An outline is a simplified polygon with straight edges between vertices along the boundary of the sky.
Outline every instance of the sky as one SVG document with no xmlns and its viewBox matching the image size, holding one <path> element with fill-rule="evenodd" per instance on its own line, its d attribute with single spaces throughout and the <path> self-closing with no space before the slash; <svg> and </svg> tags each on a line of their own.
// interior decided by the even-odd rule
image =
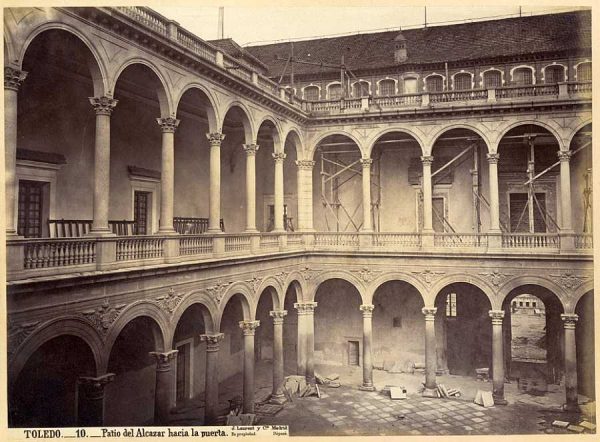
<svg viewBox="0 0 600 442">
<path fill-rule="evenodd" d="M 236 4 L 225 5 L 224 35 L 233 39 L 239 44 L 243 45 L 301 38 L 389 29 L 414 25 L 421 26 L 424 22 L 425 11 L 423 6 L 316 6 L 316 2 L 309 6 L 272 6 L 258 3 L 251 6 L 240 6 Z M 172 19 L 191 32 L 206 40 L 212 40 L 218 38 L 218 6 L 164 6 L 152 6 L 152 8 L 168 18 Z M 432 25 L 436 22 L 441 22 L 518 14 L 519 6 L 471 6 L 467 7 L 445 6 L 427 6 L 427 22 Z M 522 6 L 522 14 L 556 11 L 572 10 L 576 7 L 543 5 L 538 7 Z"/>
</svg>

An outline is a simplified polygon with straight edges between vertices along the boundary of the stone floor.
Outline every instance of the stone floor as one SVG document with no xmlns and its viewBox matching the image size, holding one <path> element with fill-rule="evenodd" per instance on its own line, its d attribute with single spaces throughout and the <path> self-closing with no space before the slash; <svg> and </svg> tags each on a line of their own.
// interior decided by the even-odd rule
<svg viewBox="0 0 600 442">
<path fill-rule="evenodd" d="M 516 383 L 506 384 L 506 395 L 509 405 L 484 408 L 472 402 L 478 389 L 491 391 L 491 383 L 478 381 L 470 377 L 446 375 L 438 377 L 438 382 L 450 387 L 459 388 L 462 394 L 460 398 L 444 399 L 423 398 L 417 391 L 423 379 L 423 374 L 392 374 L 382 371 L 374 371 L 374 382 L 378 391 L 368 392 L 358 390 L 362 373 L 359 367 L 316 366 L 316 371 L 322 375 L 339 374 L 341 388 L 322 388 L 322 397 L 292 398 L 276 416 L 259 416 L 259 424 L 288 425 L 291 436 L 334 435 L 484 435 L 566 433 L 570 431 L 552 427 L 554 419 L 577 423 L 584 419 L 595 423 L 595 417 L 588 412 L 578 413 L 567 413 L 560 410 L 564 399 L 564 389 L 550 385 L 550 391 L 541 397 L 519 392 Z M 179 409 L 172 424 L 195 425 L 202 423 L 202 400 Z M 261 363 L 256 366 L 256 387 L 257 401 L 267 396 L 270 391 L 271 364 Z M 227 408 L 229 399 L 236 395 L 241 395 L 241 377 L 235 377 L 220 385 L 220 404 L 224 413 Z M 408 399 L 392 401 L 388 395 L 380 391 L 386 385 L 405 386 L 408 392 Z"/>
</svg>

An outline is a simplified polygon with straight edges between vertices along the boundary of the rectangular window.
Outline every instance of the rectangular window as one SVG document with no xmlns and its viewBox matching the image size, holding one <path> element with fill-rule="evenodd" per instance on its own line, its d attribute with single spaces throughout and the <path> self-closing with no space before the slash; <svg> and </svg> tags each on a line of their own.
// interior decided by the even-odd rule
<svg viewBox="0 0 600 442">
<path fill-rule="evenodd" d="M 427 92 L 440 92 L 444 89 L 442 76 L 435 75 L 434 76 L 428 77 L 426 81 Z"/>
<path fill-rule="evenodd" d="M 18 234 L 27 238 L 37 238 L 42 237 L 43 215 L 43 188 L 46 183 L 37 181 L 19 180 L 18 211 L 18 224 L 17 226 Z"/>
<path fill-rule="evenodd" d="M 318 87 L 314 86 L 309 86 L 304 89 L 304 96 L 305 100 L 310 101 L 318 101 L 319 99 L 319 91 Z"/>
<path fill-rule="evenodd" d="M 502 86 L 501 79 L 501 72 L 497 71 L 489 71 L 484 74 L 484 88 L 489 89 L 496 89 L 501 87 Z"/>
<path fill-rule="evenodd" d="M 514 71 L 513 76 L 513 81 L 515 85 L 519 85 L 521 86 L 526 85 L 530 85 L 533 83 L 532 70 L 528 68 L 519 68 Z"/>
<path fill-rule="evenodd" d="M 592 79 L 592 64 L 588 62 L 580 64 L 577 68 L 577 81 L 591 81 Z"/>
<path fill-rule="evenodd" d="M 559 83 L 564 81 L 564 68 L 561 66 L 550 66 L 545 69 L 544 73 L 545 83 L 548 84 L 552 84 Z"/>
<path fill-rule="evenodd" d="M 407 78 L 403 80 L 404 86 L 404 94 L 416 94 L 417 92 L 417 79 L 415 78 Z"/>
<path fill-rule="evenodd" d="M 472 85 L 471 75 L 463 73 L 461 74 L 456 74 L 454 77 L 454 89 L 457 90 L 470 90 Z"/>
<path fill-rule="evenodd" d="M 342 95 L 342 90 L 341 85 L 337 84 L 335 85 L 331 85 L 328 90 L 329 90 L 329 99 L 332 100 L 341 99 Z"/>
<path fill-rule="evenodd" d="M 449 317 L 456 317 L 457 315 L 457 308 L 456 293 L 449 293 L 446 298 L 446 316 Z"/>
<path fill-rule="evenodd" d="M 148 234 L 148 218 L 149 208 L 150 192 L 136 191 L 134 193 L 134 234 L 139 235 L 144 235 Z"/>
<path fill-rule="evenodd" d="M 530 232 L 530 221 L 531 213 L 528 201 L 528 193 L 511 193 L 509 197 L 510 213 L 510 226 L 511 232 Z M 533 200 L 533 232 L 542 233 L 547 231 L 546 224 L 546 197 L 545 193 L 535 193 L 537 201 Z"/>
<path fill-rule="evenodd" d="M 395 90 L 395 82 L 392 80 L 382 80 L 379 84 L 379 92 L 380 96 L 390 96 L 395 95 L 396 91 Z"/>
</svg>

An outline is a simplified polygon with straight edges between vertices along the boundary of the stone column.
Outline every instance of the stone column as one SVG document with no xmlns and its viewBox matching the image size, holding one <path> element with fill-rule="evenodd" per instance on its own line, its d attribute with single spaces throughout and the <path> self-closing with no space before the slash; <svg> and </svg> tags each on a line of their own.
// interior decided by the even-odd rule
<svg viewBox="0 0 600 442">
<path fill-rule="evenodd" d="M 220 162 L 220 150 L 221 144 L 225 137 L 225 135 L 219 132 L 212 133 L 207 133 L 206 135 L 210 145 L 210 161 L 209 174 L 210 178 L 209 189 L 209 220 L 208 233 L 216 233 L 221 232 L 220 221 L 220 171 L 221 167 Z"/>
<path fill-rule="evenodd" d="M 172 369 L 172 361 L 175 359 L 178 352 L 177 350 L 171 350 L 166 352 L 150 352 L 151 357 L 153 357 L 156 363 L 156 381 L 155 396 L 154 423 L 160 425 L 168 425 L 170 412 L 174 405 L 175 378 L 174 378 Z"/>
<path fill-rule="evenodd" d="M 90 234 L 95 236 L 108 235 L 112 234 L 108 222 L 109 211 L 110 157 L 110 116 L 118 101 L 109 97 L 104 96 L 100 97 L 90 97 L 89 100 L 96 113 L 95 144 L 94 175 L 93 214 L 93 222 Z"/>
<path fill-rule="evenodd" d="M 254 321 L 240 321 L 238 326 L 243 330 L 244 342 L 244 372 L 243 395 L 243 413 L 254 413 L 254 360 L 255 356 L 254 351 L 254 338 L 256 328 L 260 325 L 260 321 L 256 320 Z"/>
<path fill-rule="evenodd" d="M 500 226 L 499 198 L 498 175 L 498 169 L 499 153 L 494 153 L 492 154 L 487 154 L 487 158 L 489 167 L 489 179 L 490 201 L 490 226 L 489 233 L 501 233 Z"/>
<path fill-rule="evenodd" d="M 284 187 L 283 164 L 286 157 L 286 154 L 282 152 L 276 152 L 272 154 L 275 162 L 274 181 L 274 231 L 278 232 L 282 232 L 286 229 L 283 224 L 284 208 Z"/>
<path fill-rule="evenodd" d="M 432 219 L 432 190 L 431 167 L 433 160 L 433 156 L 422 156 L 421 159 L 423 167 L 422 179 L 423 205 L 423 233 L 433 233 Z"/>
<path fill-rule="evenodd" d="M 575 330 L 578 319 L 578 315 L 574 314 L 560 314 L 564 324 L 564 346 L 565 368 L 566 403 L 563 408 L 569 411 L 579 411 L 578 402 L 577 369 L 576 344 Z"/>
<path fill-rule="evenodd" d="M 315 302 L 306 303 L 306 328 L 307 332 L 306 337 L 307 344 L 306 345 L 307 350 L 306 369 L 306 376 L 307 382 L 311 383 L 315 383 L 314 366 L 314 310 L 318 304 Z"/>
<path fill-rule="evenodd" d="M 260 146 L 256 144 L 246 144 L 242 146 L 246 154 L 246 232 L 257 232 L 256 223 L 256 186 L 255 167 L 256 153 Z"/>
<path fill-rule="evenodd" d="M 427 396 L 436 397 L 435 390 L 437 388 L 436 377 L 436 349 L 435 326 L 435 315 L 438 309 L 434 307 L 423 307 L 422 312 L 425 316 L 425 352 L 426 374 L 425 390 L 422 395 Z"/>
<path fill-rule="evenodd" d="M 223 332 L 211 335 L 201 335 L 200 338 L 207 343 L 206 352 L 205 396 L 205 404 L 204 425 L 210 424 L 214 424 L 216 421 L 218 410 L 219 378 L 218 367 L 219 343 L 224 337 Z"/>
<path fill-rule="evenodd" d="M 308 160 L 296 160 L 297 170 L 297 184 L 298 206 L 298 216 L 297 225 L 299 231 L 309 231 L 313 230 L 313 201 L 312 186 L 313 182 L 312 177 L 312 171 L 316 161 Z"/>
<path fill-rule="evenodd" d="M 270 311 L 270 315 L 273 319 L 273 389 L 271 397 L 271 402 L 281 404 L 285 402 L 285 396 L 283 392 L 284 372 L 283 343 L 283 326 L 284 318 L 287 314 L 286 310 Z"/>
<path fill-rule="evenodd" d="M 570 169 L 570 159 L 572 155 L 572 151 L 559 151 L 558 155 L 560 162 L 560 175 L 561 197 L 561 233 L 569 233 L 573 232 L 572 223 L 571 186 Z"/>
<path fill-rule="evenodd" d="M 307 354 L 307 337 L 306 314 L 306 310 L 303 303 L 294 303 L 294 307 L 297 311 L 298 327 L 297 340 L 298 338 L 297 349 L 297 375 L 306 376 Z"/>
<path fill-rule="evenodd" d="M 78 412 L 77 421 L 77 426 L 94 427 L 104 426 L 104 390 L 106 385 L 114 380 L 115 375 L 111 373 L 96 377 L 80 377 L 78 380 L 78 404 L 77 408 Z"/>
<path fill-rule="evenodd" d="M 4 70 L 5 77 L 4 82 L 4 107 L 5 129 L 4 139 L 5 159 L 5 211 L 6 233 L 7 237 L 16 236 L 17 230 L 15 209 L 18 190 L 16 179 L 17 127 L 18 89 L 27 76 L 27 72 L 14 69 L 6 66 Z"/>
<path fill-rule="evenodd" d="M 361 158 L 362 170 L 362 184 L 363 206 L 363 225 L 361 230 L 365 232 L 371 232 L 373 231 L 371 215 L 371 166 L 374 161 L 370 158 Z"/>
<path fill-rule="evenodd" d="M 502 310 L 490 310 L 489 315 L 492 321 L 492 343 L 493 393 L 494 403 L 498 405 L 506 405 L 507 403 L 504 397 L 504 363 L 503 342 L 504 338 L 503 333 L 503 319 L 506 313 Z"/>
<path fill-rule="evenodd" d="M 372 347 L 372 313 L 375 306 L 371 304 L 365 304 L 360 306 L 360 310 L 362 311 L 363 319 L 363 383 L 359 388 L 360 390 L 373 391 L 375 390 L 373 383 Z"/>
<path fill-rule="evenodd" d="M 181 121 L 174 118 L 169 117 L 167 118 L 157 118 L 157 122 L 161 129 L 162 133 L 162 151 L 161 174 L 160 222 L 159 233 L 164 234 L 171 234 L 175 233 L 173 225 L 174 201 L 174 180 L 175 176 L 174 139 L 174 133 L 180 122 Z"/>
</svg>

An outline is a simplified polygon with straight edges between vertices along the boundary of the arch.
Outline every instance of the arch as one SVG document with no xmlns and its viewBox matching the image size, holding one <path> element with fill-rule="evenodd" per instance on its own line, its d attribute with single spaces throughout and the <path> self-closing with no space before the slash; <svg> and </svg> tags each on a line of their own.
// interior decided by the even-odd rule
<svg viewBox="0 0 600 442">
<path fill-rule="evenodd" d="M 423 155 L 426 155 L 425 151 L 425 147 L 424 141 L 420 138 L 418 134 L 411 129 L 403 126 L 401 127 L 389 127 L 389 126 L 376 133 L 370 138 L 374 141 L 368 143 L 368 150 L 365 154 L 369 157 L 371 157 L 374 148 L 379 139 L 388 133 L 397 132 L 403 133 L 410 136 L 415 139 L 420 148 Z"/>
<path fill-rule="evenodd" d="M 500 69 L 493 67 L 492 67 L 480 72 L 480 83 L 482 88 L 486 87 L 485 86 L 485 74 L 489 72 L 499 72 L 500 74 L 500 86 L 504 86 L 506 82 L 504 76 L 504 71 Z"/>
<path fill-rule="evenodd" d="M 559 132 L 560 128 L 555 127 L 548 123 L 540 120 L 535 120 L 531 119 L 529 120 L 525 120 L 515 121 L 510 124 L 500 131 L 493 145 L 496 149 L 504 136 L 511 130 L 517 127 L 521 126 L 534 125 L 539 126 L 549 131 L 555 138 L 558 144 L 561 151 L 567 150 L 564 145 L 563 138 L 561 137 Z M 497 153 L 495 152 L 490 152 L 491 153 Z"/>
<path fill-rule="evenodd" d="M 326 86 L 326 99 L 328 100 L 332 100 L 330 90 L 332 87 L 333 86 L 340 86 L 341 89 L 342 87 L 342 85 L 340 81 L 335 81 L 328 83 Z"/>
<path fill-rule="evenodd" d="M 113 325 L 106 340 L 105 346 L 107 355 L 106 364 L 114 344 L 121 332 L 130 322 L 139 317 L 147 317 L 155 322 L 158 327 L 159 335 L 154 337 L 160 339 L 156 344 L 156 351 L 164 351 L 169 350 L 166 345 L 172 341 L 172 330 L 170 330 L 169 321 L 164 312 L 155 304 L 145 300 L 134 302 L 122 312 Z"/>
<path fill-rule="evenodd" d="M 457 90 L 455 84 L 455 77 L 459 75 L 466 75 L 470 76 L 471 81 L 470 84 L 470 88 L 468 89 L 474 89 L 475 87 L 475 82 L 474 77 L 475 79 L 474 73 L 472 72 L 462 70 L 460 71 L 455 73 L 451 75 L 451 78 L 452 90 Z"/>
<path fill-rule="evenodd" d="M 541 72 L 541 79 L 544 83 L 546 79 L 545 76 L 545 70 L 550 67 L 562 67 L 564 72 L 564 81 L 568 81 L 568 67 L 561 63 L 553 62 L 551 63 L 546 65 L 542 67 Z"/>
<path fill-rule="evenodd" d="M 456 123 L 448 126 L 444 126 L 434 133 L 431 139 L 432 141 L 431 145 L 433 149 L 433 147 L 440 137 L 446 132 L 455 129 L 464 129 L 469 130 L 476 133 L 485 143 L 489 153 L 491 153 L 492 149 L 491 147 L 492 145 L 485 132 L 475 125 L 467 123 Z"/>
<path fill-rule="evenodd" d="M 282 309 L 284 293 L 282 293 L 282 288 L 281 284 L 275 277 L 269 276 L 262 281 L 260 285 L 256 291 L 256 304 L 254 307 L 255 312 L 263 292 L 270 287 L 273 289 L 273 309 L 276 310 Z"/>
<path fill-rule="evenodd" d="M 502 300 L 498 300 L 495 292 L 492 288 L 486 281 L 479 277 L 471 274 L 454 274 L 443 277 L 434 284 L 429 292 L 429 295 L 425 306 L 433 306 L 438 295 L 446 286 L 457 283 L 463 283 L 472 285 L 482 291 L 488 299 L 492 310 L 500 309 L 502 305 Z"/>
<path fill-rule="evenodd" d="M 109 81 L 108 70 L 100 53 L 85 34 L 78 29 L 68 24 L 61 22 L 46 22 L 33 29 L 27 37 L 18 56 L 18 68 L 22 70 L 26 53 L 34 39 L 45 31 L 54 30 L 60 30 L 69 33 L 79 39 L 89 50 L 95 62 L 96 63 L 89 62 L 88 65 L 93 82 L 94 95 L 97 96 L 111 95 L 112 91 Z"/>
<path fill-rule="evenodd" d="M 567 150 L 569 150 L 574 138 L 578 133 L 581 130 L 588 125 L 592 125 L 592 119 L 588 119 L 581 123 L 574 129 L 569 137 L 568 142 L 568 144 L 566 144 Z"/>
<path fill-rule="evenodd" d="M 594 280 L 588 280 L 581 285 L 573 292 L 571 297 L 564 303 L 564 310 L 566 314 L 575 313 L 577 305 L 582 298 L 588 293 L 593 292 L 594 288 Z"/>
<path fill-rule="evenodd" d="M 525 65 L 520 65 L 512 67 L 509 72 L 510 76 L 510 82 L 513 83 L 514 81 L 514 72 L 520 69 L 527 69 L 531 70 L 532 79 L 532 83 L 530 84 L 534 85 L 536 84 L 536 80 L 535 69 L 533 66 Z"/>
<path fill-rule="evenodd" d="M 59 317 L 45 323 L 28 337 L 24 341 L 18 348 L 15 348 L 15 356 L 8 361 L 9 382 L 12 386 L 17 379 L 21 371 L 31 356 L 45 343 L 55 338 L 65 335 L 73 336 L 82 339 L 88 346 L 93 354 L 97 376 L 104 373 L 106 364 L 109 356 L 104 351 L 102 340 L 98 333 L 85 319 L 77 317 Z"/>
<path fill-rule="evenodd" d="M 235 100 L 228 103 L 224 110 L 222 114 L 222 119 L 219 126 L 221 130 L 229 112 L 234 108 L 238 108 L 240 112 L 242 125 L 244 130 L 245 140 L 246 144 L 251 144 L 255 142 L 254 134 L 258 132 L 254 128 L 252 114 L 246 105 L 239 101 Z"/>
<path fill-rule="evenodd" d="M 211 301 L 204 293 L 205 292 L 197 291 L 188 295 L 177 307 L 173 314 L 171 321 L 175 329 L 181 318 L 187 309 L 193 305 L 198 304 L 204 307 L 202 310 L 205 329 L 207 333 L 214 333 L 216 329 L 216 325 L 217 309 Z"/>
<path fill-rule="evenodd" d="M 338 270 L 332 270 L 319 274 L 312 282 L 313 290 L 310 290 L 309 299 L 306 301 L 314 302 L 317 291 L 320 285 L 328 280 L 335 279 L 343 280 L 353 286 L 358 292 L 361 298 L 362 303 L 366 304 L 366 290 L 364 284 L 357 278 L 348 271 Z"/>
<path fill-rule="evenodd" d="M 287 291 L 292 284 L 295 284 L 296 293 L 298 301 L 305 301 L 304 296 L 308 291 L 307 282 L 303 276 L 299 271 L 292 271 L 287 277 L 284 282 L 282 286 L 283 299 L 283 303 L 285 303 L 285 296 L 287 293 Z"/>
<path fill-rule="evenodd" d="M 524 285 L 537 285 L 553 293 L 561 303 L 561 307 L 566 311 L 566 304 L 565 300 L 567 299 L 563 290 L 560 286 L 551 280 L 540 276 L 520 276 L 510 280 L 500 287 L 497 293 L 498 305 L 501 306 L 512 291 L 517 288 Z"/>
<path fill-rule="evenodd" d="M 288 130 L 283 140 L 283 149 L 285 152 L 285 146 L 289 138 L 293 141 L 294 145 L 296 159 L 300 159 L 300 154 L 304 152 L 304 145 L 302 136 L 300 131 L 295 127 L 293 127 Z"/>
<path fill-rule="evenodd" d="M 415 276 L 401 272 L 395 271 L 391 272 L 387 272 L 370 282 L 365 293 L 365 303 L 372 304 L 374 296 L 378 289 L 388 282 L 395 281 L 405 282 L 415 288 L 419 293 L 425 305 L 427 305 L 428 295 L 428 290 Z"/>
<path fill-rule="evenodd" d="M 254 298 L 252 289 L 245 283 L 241 282 L 237 282 L 228 287 L 220 303 L 221 308 L 216 323 L 217 324 L 216 331 L 219 331 L 221 326 L 222 316 L 225 308 L 230 299 L 237 294 L 241 295 L 240 297 L 242 305 L 243 316 L 244 320 L 253 320 L 254 318 Z"/>
<path fill-rule="evenodd" d="M 361 144 L 357 138 L 353 134 L 349 133 L 343 132 L 339 130 L 332 130 L 319 135 L 319 137 L 312 144 L 311 150 L 307 153 L 309 153 L 308 158 L 314 160 L 314 155 L 320 143 L 326 138 L 330 136 L 335 135 L 345 136 L 355 143 L 360 153 L 364 158 L 364 153 Z"/>
<path fill-rule="evenodd" d="M 209 129 L 211 133 L 220 131 L 220 128 L 218 124 L 219 118 L 217 111 L 217 107 L 215 98 L 210 90 L 203 84 L 196 82 L 192 82 L 187 84 L 183 87 L 174 101 L 174 111 L 176 115 L 181 100 L 187 91 L 194 89 L 196 89 L 203 93 L 207 98 L 210 104 L 205 108 L 207 115 Z"/>
<path fill-rule="evenodd" d="M 257 139 L 261 126 L 266 122 L 273 124 L 275 130 L 271 134 L 273 138 L 274 148 L 274 152 L 284 152 L 284 146 L 282 142 L 284 140 L 281 136 L 283 132 L 281 126 L 277 120 L 273 117 L 269 115 L 264 115 L 256 126 L 256 136 L 253 137 L 253 139 Z"/>
<path fill-rule="evenodd" d="M 372 95 L 372 85 L 370 81 L 362 79 L 352 82 L 351 85 L 352 97 L 357 98 L 354 92 L 355 90 L 355 86 L 359 84 L 363 83 L 367 84 L 367 87 L 368 95 Z"/>
<path fill-rule="evenodd" d="M 157 97 L 159 102 L 161 117 L 163 118 L 175 116 L 175 108 L 172 101 L 172 94 L 167 85 L 168 84 L 163 74 L 155 64 L 146 59 L 138 57 L 132 57 L 123 62 L 116 71 L 110 90 L 110 94 L 114 94 L 115 89 L 119 79 L 123 72 L 129 67 L 136 64 L 142 65 L 150 69 L 156 76 L 161 84 L 162 88 L 157 89 Z"/>
</svg>

